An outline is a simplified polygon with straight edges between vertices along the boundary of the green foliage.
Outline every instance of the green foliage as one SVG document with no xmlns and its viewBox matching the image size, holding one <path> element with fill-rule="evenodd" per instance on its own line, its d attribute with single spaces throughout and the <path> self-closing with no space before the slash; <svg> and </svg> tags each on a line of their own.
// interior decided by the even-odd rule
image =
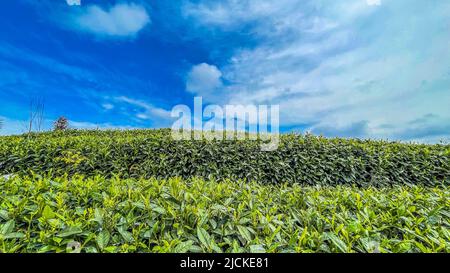
<svg viewBox="0 0 450 273">
<path fill-rule="evenodd" d="M 287 134 L 282 136 L 279 148 L 272 152 L 261 151 L 259 141 L 205 141 L 172 141 L 170 129 L 157 130 L 107 131 L 79 131 L 71 130 L 21 136 L 0 137 L 0 174 L 20 173 L 25 174 L 36 173 L 56 176 L 82 174 L 88 176 L 102 175 L 109 178 L 118 175 L 122 178 L 156 177 L 162 179 L 173 177 L 214 179 L 251 180 L 267 183 L 297 183 L 305 185 L 356 185 L 360 186 L 413 185 L 431 185 L 450 184 L 450 146 L 441 144 L 433 145 L 423 145 L 381 141 L 334 139 L 304 135 Z"/>
<path fill-rule="evenodd" d="M 296 184 L 275 184 L 267 185 L 245 181 L 223 181 L 205 180 L 194 178 L 187 180 L 176 178 L 166 180 L 150 179 L 106 179 L 99 176 L 88 178 L 78 176 L 57 178 L 27 177 L 17 176 L 8 180 L 0 178 L 0 252 L 228 252 L 450 252 L 450 192 L 447 187 L 397 186 L 387 188 L 340 186 L 331 187 L 303 186 Z"/>
</svg>

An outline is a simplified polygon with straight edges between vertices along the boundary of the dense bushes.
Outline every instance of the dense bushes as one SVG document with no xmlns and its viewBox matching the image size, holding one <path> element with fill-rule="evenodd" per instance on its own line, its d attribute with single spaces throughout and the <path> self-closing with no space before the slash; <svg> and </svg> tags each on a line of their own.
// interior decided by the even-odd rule
<svg viewBox="0 0 450 273">
<path fill-rule="evenodd" d="M 288 134 L 283 136 L 278 150 L 271 152 L 261 152 L 258 141 L 172 141 L 169 129 L 158 130 L 112 131 L 71 131 L 7 137 L 0 137 L 0 174 L 27 172 L 46 173 L 56 176 L 66 174 L 82 174 L 90 176 L 98 174 L 109 177 L 116 174 L 124 178 L 150 177 L 165 178 L 177 176 L 185 178 L 194 177 L 225 179 L 243 179 L 264 182 L 295 182 L 307 185 L 331 185 L 348 184 L 380 186 L 394 184 L 410 184 L 433 185 L 450 182 L 450 145 L 425 145 L 378 141 L 331 139 L 320 137 Z"/>
<path fill-rule="evenodd" d="M 264 252 L 450 252 L 450 192 L 447 187 L 397 186 L 380 189 L 372 187 L 362 188 L 347 186 L 325 187 L 314 187 L 284 184 L 268 185 L 253 182 L 227 181 L 220 182 L 197 179 L 186 180 L 176 179 L 163 180 L 84 178 L 80 177 L 47 179 L 38 177 L 28 178 L 18 176 L 9 180 L 0 179 L 0 252 Z"/>
<path fill-rule="evenodd" d="M 450 146 L 407 144 L 379 141 L 329 139 L 307 135 L 283 135 L 279 149 L 273 152 L 263 152 L 256 141 L 172 141 L 169 130 L 140 130 L 136 131 L 64 131 L 20 136 L 0 137 L 0 252 L 450 252 Z"/>
</svg>

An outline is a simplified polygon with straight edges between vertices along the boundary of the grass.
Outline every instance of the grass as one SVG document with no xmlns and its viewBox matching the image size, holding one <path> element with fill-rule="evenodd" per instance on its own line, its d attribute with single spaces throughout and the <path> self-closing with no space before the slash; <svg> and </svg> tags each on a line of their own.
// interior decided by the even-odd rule
<svg viewBox="0 0 450 273">
<path fill-rule="evenodd" d="M 34 176 L 16 176 L 7 180 L 0 178 L 0 252 L 271 252 L 450 252 L 450 189 L 445 186 L 417 186 L 367 187 L 362 188 L 349 185 L 333 186 L 307 186 L 296 184 L 263 184 L 255 182 L 230 180 L 218 181 L 197 178 L 143 179 L 130 179 L 74 176 L 68 177 L 44 177 Z"/>
</svg>

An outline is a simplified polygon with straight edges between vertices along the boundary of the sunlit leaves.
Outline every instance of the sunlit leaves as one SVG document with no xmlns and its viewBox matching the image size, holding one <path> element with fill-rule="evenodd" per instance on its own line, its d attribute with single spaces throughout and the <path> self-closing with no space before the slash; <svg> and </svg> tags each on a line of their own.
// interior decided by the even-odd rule
<svg viewBox="0 0 450 273">
<path fill-rule="evenodd" d="M 69 237 L 78 234 L 82 233 L 82 229 L 78 227 L 68 227 L 57 234 L 58 237 Z"/>
<path fill-rule="evenodd" d="M 207 180 L 214 179 L 221 180 L 225 179 L 255 181 L 262 183 L 300 183 L 304 185 L 328 185 L 332 186 L 345 184 L 362 186 L 413 185 L 424 185 L 431 186 L 445 184 L 450 185 L 450 145 L 437 144 L 433 145 L 410 144 L 394 142 L 346 139 L 329 139 L 308 135 L 285 134 L 281 136 L 279 148 L 269 153 L 261 151 L 259 142 L 251 140 L 204 141 L 174 141 L 171 137 L 171 131 L 167 129 L 160 130 L 104 131 L 79 131 L 75 130 L 19 136 L 0 137 L 0 175 L 33 172 L 46 175 L 50 173 L 55 176 L 82 174 L 88 176 L 101 175 L 107 177 L 134 178 L 149 177 L 166 178 L 180 177 L 187 179 L 194 177 L 201 177 Z"/>
<path fill-rule="evenodd" d="M 362 188 L 346 186 L 323 187 L 317 186 L 310 187 L 293 184 L 266 185 L 259 183 L 235 180 L 217 181 L 194 178 L 186 180 L 175 178 L 167 180 L 155 179 L 107 179 L 100 176 L 85 178 L 80 176 L 53 178 L 16 176 L 7 182 L 0 182 L 0 252 L 255 252 L 422 252 L 450 252 L 450 192 L 447 187 L 400 186 L 381 188 Z"/>
<path fill-rule="evenodd" d="M 14 220 L 10 220 L 8 221 L 4 224 L 3 225 L 0 230 L 0 234 L 4 235 L 4 236 L 10 233 L 14 230 L 15 225 L 15 221 Z"/>
<path fill-rule="evenodd" d="M 98 246 L 101 250 L 102 250 L 107 247 L 110 239 L 110 235 L 108 231 L 104 230 L 97 235 L 96 241 Z"/>
</svg>

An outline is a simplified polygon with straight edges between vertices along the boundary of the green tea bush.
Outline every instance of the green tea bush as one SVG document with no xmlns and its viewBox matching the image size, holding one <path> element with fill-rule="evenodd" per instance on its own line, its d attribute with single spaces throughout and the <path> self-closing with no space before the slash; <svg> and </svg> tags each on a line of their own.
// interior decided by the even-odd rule
<svg viewBox="0 0 450 273">
<path fill-rule="evenodd" d="M 28 177 L 17 176 L 8 180 L 0 178 L 0 252 L 202 252 L 414 252 L 450 252 L 450 192 L 448 187 L 398 186 L 384 188 L 344 186 L 327 187 L 292 184 L 264 184 L 245 181 L 218 181 L 193 178 L 189 180 L 174 178 L 166 180 L 150 179 L 106 179 L 99 176 L 88 178 L 77 176 L 56 178 Z"/>
<path fill-rule="evenodd" d="M 32 172 L 55 176 L 81 174 L 89 176 L 100 175 L 110 177 L 117 175 L 123 178 L 155 177 L 160 178 L 181 177 L 187 179 L 191 177 L 201 177 L 207 179 L 225 179 L 255 181 L 263 183 L 299 183 L 305 185 L 334 185 L 353 184 L 361 186 L 410 185 L 427 185 L 450 184 L 450 146 L 440 144 L 432 145 L 410 144 L 383 141 L 331 139 L 309 135 L 286 134 L 281 136 L 281 140 L 278 150 L 271 152 L 261 151 L 259 141 L 245 140 L 241 141 L 172 141 L 170 129 L 161 130 L 99 131 L 79 131 L 53 132 L 18 136 L 0 137 L 0 174 L 23 173 Z"/>
</svg>

